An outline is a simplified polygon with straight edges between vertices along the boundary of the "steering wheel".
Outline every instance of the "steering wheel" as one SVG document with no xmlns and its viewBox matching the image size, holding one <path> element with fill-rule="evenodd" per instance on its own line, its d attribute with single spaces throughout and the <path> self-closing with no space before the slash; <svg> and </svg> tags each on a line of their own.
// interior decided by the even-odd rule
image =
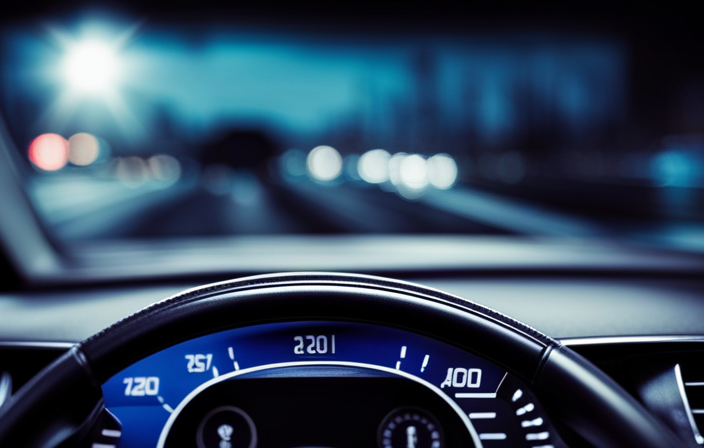
<svg viewBox="0 0 704 448">
<path fill-rule="evenodd" d="M 0 411 L 0 447 L 40 447 L 71 446 L 73 437 L 102 406 L 101 385 L 111 377 L 133 363 L 162 349 L 198 336 L 226 329 L 264 323 L 300 320 L 336 320 L 377 324 L 405 329 L 450 343 L 501 366 L 527 384 L 549 412 L 596 447 L 681 447 L 676 436 L 615 382 L 582 357 L 553 339 L 507 316 L 470 301 L 422 286 L 384 278 L 345 274 L 294 273 L 258 276 L 213 284 L 189 290 L 143 309 L 76 345 L 25 385 Z"/>
</svg>

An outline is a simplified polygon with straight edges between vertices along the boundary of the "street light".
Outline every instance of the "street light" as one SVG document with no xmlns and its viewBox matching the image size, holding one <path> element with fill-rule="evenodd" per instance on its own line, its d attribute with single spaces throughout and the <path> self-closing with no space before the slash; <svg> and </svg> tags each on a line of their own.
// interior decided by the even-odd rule
<svg viewBox="0 0 704 448">
<path fill-rule="evenodd" d="M 100 94 L 113 89 L 119 79 L 120 69 L 115 47 L 107 43 L 96 40 L 79 41 L 69 47 L 63 65 L 63 74 L 68 85 L 73 91 L 88 94 Z"/>
</svg>

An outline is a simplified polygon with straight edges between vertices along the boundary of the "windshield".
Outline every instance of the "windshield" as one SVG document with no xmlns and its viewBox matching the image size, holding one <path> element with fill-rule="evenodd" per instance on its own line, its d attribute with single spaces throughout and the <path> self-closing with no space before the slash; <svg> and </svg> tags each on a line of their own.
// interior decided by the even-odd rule
<svg viewBox="0 0 704 448">
<path fill-rule="evenodd" d="M 701 69 L 701 31 L 684 40 L 641 24 L 580 22 L 579 29 L 553 23 L 515 27 L 459 27 L 349 26 L 228 22 L 221 18 L 176 16 L 161 20 L 122 13 L 82 11 L 9 23 L 0 33 L 0 111 L 28 195 L 48 231 L 60 242 L 267 234 L 443 234 L 591 236 L 663 242 L 689 248 L 704 247 L 702 186 L 704 182 L 704 76 Z"/>
</svg>

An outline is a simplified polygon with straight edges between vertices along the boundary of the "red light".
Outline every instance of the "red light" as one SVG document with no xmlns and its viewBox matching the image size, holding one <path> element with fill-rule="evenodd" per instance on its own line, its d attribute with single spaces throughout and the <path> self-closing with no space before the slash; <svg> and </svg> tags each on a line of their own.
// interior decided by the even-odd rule
<svg viewBox="0 0 704 448">
<path fill-rule="evenodd" d="M 64 167 L 68 163 L 69 150 L 68 141 L 58 134 L 47 133 L 39 136 L 33 140 L 29 147 L 28 155 L 31 162 L 37 167 L 45 171 L 56 171 Z"/>
</svg>

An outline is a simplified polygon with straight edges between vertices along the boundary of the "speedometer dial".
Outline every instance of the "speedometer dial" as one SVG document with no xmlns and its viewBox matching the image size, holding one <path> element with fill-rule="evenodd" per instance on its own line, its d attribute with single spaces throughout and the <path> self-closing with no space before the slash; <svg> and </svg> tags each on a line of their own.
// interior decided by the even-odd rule
<svg viewBox="0 0 704 448">
<path fill-rule="evenodd" d="M 106 406 L 122 424 L 122 435 L 117 447 L 168 447 L 186 445 L 204 447 L 295 447 L 299 446 L 370 447 L 418 447 L 515 446 L 544 447 L 561 445 L 545 414 L 527 389 L 497 365 L 451 345 L 400 329 L 350 322 L 285 322 L 238 328 L 204 336 L 175 345 L 140 361 L 111 378 L 103 387 Z"/>
</svg>

